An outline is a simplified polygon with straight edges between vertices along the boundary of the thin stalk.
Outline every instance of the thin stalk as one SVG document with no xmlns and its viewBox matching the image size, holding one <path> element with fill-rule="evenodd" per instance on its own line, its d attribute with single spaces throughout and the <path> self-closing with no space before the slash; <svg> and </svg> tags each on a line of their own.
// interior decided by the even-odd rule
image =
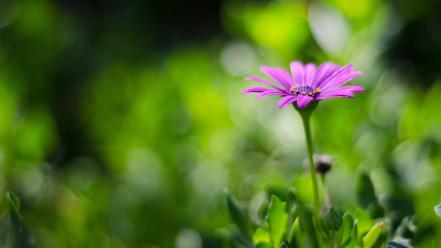
<svg viewBox="0 0 441 248">
<path fill-rule="evenodd" d="M 316 175 L 316 171 L 313 159 L 313 149 L 311 136 L 310 123 L 310 112 L 301 112 L 301 116 L 302 118 L 307 146 L 308 153 L 309 167 L 310 173 L 313 189 L 313 203 L 317 210 L 321 209 L 320 208 L 319 202 L 318 187 Z"/>
<path fill-rule="evenodd" d="M 324 204 L 327 209 L 331 208 L 332 204 L 330 195 L 328 190 L 326 186 L 325 177 L 325 176 L 323 173 L 321 176 L 322 187 L 324 198 Z"/>
</svg>

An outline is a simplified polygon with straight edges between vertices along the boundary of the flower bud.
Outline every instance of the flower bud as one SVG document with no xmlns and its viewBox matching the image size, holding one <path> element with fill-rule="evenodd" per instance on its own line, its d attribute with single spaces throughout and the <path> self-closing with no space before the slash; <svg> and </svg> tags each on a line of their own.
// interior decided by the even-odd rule
<svg viewBox="0 0 441 248">
<path fill-rule="evenodd" d="M 324 220 L 326 227 L 334 231 L 338 231 L 340 228 L 343 222 L 343 219 L 341 214 L 334 208 L 330 208 L 327 214 L 325 215 Z"/>
<path fill-rule="evenodd" d="M 315 167 L 317 172 L 323 175 L 325 175 L 332 167 L 332 158 L 328 155 L 315 155 L 314 157 L 314 161 Z"/>
</svg>

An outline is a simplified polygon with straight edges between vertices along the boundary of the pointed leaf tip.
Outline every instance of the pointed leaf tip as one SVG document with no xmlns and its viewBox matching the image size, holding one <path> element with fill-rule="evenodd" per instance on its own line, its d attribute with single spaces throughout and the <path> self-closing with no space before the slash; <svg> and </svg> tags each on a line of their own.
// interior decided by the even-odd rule
<svg viewBox="0 0 441 248">
<path fill-rule="evenodd" d="M 241 233 L 249 240 L 251 240 L 251 232 L 252 234 L 251 222 L 243 207 L 239 205 L 239 204 L 233 197 L 228 194 L 227 195 L 227 203 L 229 212 L 232 219 L 234 221 L 238 228 Z"/>
<path fill-rule="evenodd" d="M 289 247 L 288 243 L 284 242 L 282 242 L 280 246 L 280 248 L 289 248 Z"/>
<path fill-rule="evenodd" d="M 297 244 L 297 241 L 298 237 L 300 234 L 299 217 L 296 217 L 293 223 L 292 224 L 290 231 L 289 230 L 288 240 L 290 244 Z"/>
<path fill-rule="evenodd" d="M 373 246 L 380 236 L 382 232 L 384 227 L 384 223 L 382 222 L 378 222 L 380 223 L 375 224 L 363 238 L 362 240 L 364 248 L 370 248 Z"/>
<path fill-rule="evenodd" d="M 284 234 L 288 219 L 288 215 L 285 210 L 286 206 L 286 203 L 281 201 L 278 197 L 273 195 L 269 206 L 267 215 L 266 219 L 269 227 L 269 233 L 274 247 L 279 247 L 280 243 L 282 240 Z"/>
<path fill-rule="evenodd" d="M 21 203 L 19 197 L 14 194 L 13 192 L 9 191 L 6 193 L 6 197 L 8 201 L 10 206 L 14 211 L 15 213 L 19 214 L 20 209 L 21 205 Z"/>
<path fill-rule="evenodd" d="M 359 204 L 363 209 L 367 210 L 372 218 L 378 218 L 384 216 L 384 209 L 380 204 L 376 195 L 374 186 L 372 181 L 370 177 L 367 173 L 362 173 L 358 179 L 356 186 L 357 200 Z"/>
<path fill-rule="evenodd" d="M 325 216 L 324 220 L 327 227 L 332 230 L 337 231 L 339 230 L 343 222 L 343 220 L 342 216 L 339 212 L 339 211 L 332 207 L 329 211 Z"/>
</svg>

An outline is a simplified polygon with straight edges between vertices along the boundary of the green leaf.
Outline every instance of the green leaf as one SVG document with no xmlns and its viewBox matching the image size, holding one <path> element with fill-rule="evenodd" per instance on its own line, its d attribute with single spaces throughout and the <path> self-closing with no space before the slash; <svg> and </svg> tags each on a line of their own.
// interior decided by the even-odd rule
<svg viewBox="0 0 441 248">
<path fill-rule="evenodd" d="M 290 248 L 299 247 L 300 225 L 299 227 L 299 218 L 297 217 L 293 223 L 290 230 L 288 237 L 288 241 L 290 246 Z"/>
<path fill-rule="evenodd" d="M 356 220 L 357 224 L 357 228 L 359 233 L 361 234 L 369 231 L 369 230 L 374 224 L 374 222 L 366 211 L 360 208 L 356 208 L 355 210 L 351 210 L 350 212 L 354 219 Z"/>
<path fill-rule="evenodd" d="M 9 204 L 9 212 L 2 221 L 0 225 L 0 243 L 0 247 L 14 247 L 27 248 L 34 247 L 33 240 L 31 235 L 28 231 L 26 227 L 20 214 L 20 200 L 18 196 L 11 192 L 7 192 L 6 197 Z"/>
<path fill-rule="evenodd" d="M 377 202 L 372 203 L 368 208 L 367 210 L 369 214 L 372 218 L 380 218 L 385 216 L 384 208 Z"/>
<path fill-rule="evenodd" d="M 253 243 L 258 244 L 256 243 L 263 242 L 271 242 L 271 240 L 268 232 L 262 228 L 258 228 L 255 232 L 253 236 Z"/>
<path fill-rule="evenodd" d="M 384 225 L 381 221 L 380 223 L 375 224 L 363 238 L 362 240 L 363 246 L 363 248 L 371 248 L 376 242 L 380 236 L 383 230 Z"/>
<path fill-rule="evenodd" d="M 289 248 L 288 243 L 286 242 L 282 242 L 280 246 L 280 248 Z"/>
<path fill-rule="evenodd" d="M 341 232 L 341 237 L 340 241 L 341 247 L 344 247 L 349 244 L 351 240 L 351 236 L 352 230 L 354 227 L 354 220 L 350 214 L 346 212 L 343 216 L 343 222 Z"/>
<path fill-rule="evenodd" d="M 315 232 L 320 236 L 322 240 L 330 240 L 332 235 L 332 231 L 326 224 L 324 219 L 323 218 L 319 218 L 316 216 L 314 216 L 313 221 Z"/>
<path fill-rule="evenodd" d="M 338 231 L 340 228 L 342 224 L 343 220 L 341 215 L 333 206 L 325 216 L 324 219 L 325 227 L 334 231 Z"/>
<path fill-rule="evenodd" d="M 368 174 L 362 173 L 359 178 L 356 186 L 357 200 L 359 204 L 363 209 L 367 210 L 372 218 L 378 218 L 384 216 L 384 210 L 379 203 L 376 196 L 374 186 Z"/>
<path fill-rule="evenodd" d="M 295 205 L 299 203 L 301 203 L 300 200 L 297 195 L 293 189 L 289 189 L 288 192 L 288 200 L 287 198 L 288 209 L 292 210 Z"/>
<path fill-rule="evenodd" d="M 6 193 L 6 197 L 8 200 L 8 204 L 9 202 L 10 207 L 15 214 L 19 215 L 20 211 L 21 203 L 19 198 L 13 193 L 9 191 Z"/>
<path fill-rule="evenodd" d="M 272 243 L 274 247 L 279 247 L 281 241 L 285 232 L 286 224 L 287 226 L 288 215 L 285 210 L 286 203 L 282 202 L 278 197 L 273 195 L 268 209 L 267 217 L 267 221 L 269 228 L 269 232 Z"/>
<path fill-rule="evenodd" d="M 261 205 L 258 210 L 258 216 L 260 220 L 264 221 L 266 217 L 268 210 L 269 205 L 269 201 L 265 200 Z"/>
<path fill-rule="evenodd" d="M 259 242 L 256 246 L 256 248 L 273 248 L 273 247 L 270 243 L 266 242 Z"/>
<path fill-rule="evenodd" d="M 290 192 L 289 194 L 290 189 L 283 186 L 275 185 L 270 185 L 266 190 L 269 196 L 277 196 L 281 201 L 286 202 L 287 202 L 290 196 L 289 197 Z"/>
<path fill-rule="evenodd" d="M 227 203 L 229 212 L 232 219 L 235 223 L 242 234 L 243 235 L 249 240 L 251 240 L 251 236 L 252 230 L 251 222 L 249 217 L 244 210 L 234 198 L 228 194 L 227 195 Z"/>
<path fill-rule="evenodd" d="M 313 211 L 305 206 L 300 207 L 300 216 L 299 214 L 300 220 L 299 218 L 300 229 L 302 232 L 302 245 L 299 247 L 319 247 L 319 242 L 317 236 L 314 219 L 319 219 L 318 216 L 314 216 L 314 215 Z"/>
<path fill-rule="evenodd" d="M 357 221 L 354 221 L 354 226 L 352 227 L 351 238 L 349 244 L 348 243 L 347 247 L 355 247 L 356 243 L 357 245 L 358 235 L 358 226 Z"/>
</svg>

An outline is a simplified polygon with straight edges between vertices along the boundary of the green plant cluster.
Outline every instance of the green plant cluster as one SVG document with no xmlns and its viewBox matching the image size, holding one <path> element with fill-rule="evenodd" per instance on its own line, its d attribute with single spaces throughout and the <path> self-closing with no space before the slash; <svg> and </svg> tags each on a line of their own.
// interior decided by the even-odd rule
<svg viewBox="0 0 441 248">
<path fill-rule="evenodd" d="M 246 208 L 242 205 L 231 195 L 227 193 L 227 203 L 230 215 L 236 227 L 231 229 L 231 243 L 233 247 L 262 248 L 272 248 L 276 247 L 285 248 L 309 247 L 350 248 L 373 248 L 377 247 L 400 248 L 411 248 L 412 239 L 417 238 L 418 234 L 417 228 L 411 216 L 404 217 L 398 226 L 394 226 L 393 221 L 389 218 L 395 213 L 386 211 L 378 201 L 372 182 L 367 174 L 363 173 L 358 178 L 356 191 L 358 202 L 358 207 L 348 209 L 344 209 L 337 206 L 323 206 L 321 210 L 317 211 L 311 206 L 307 204 L 295 193 L 295 189 L 287 187 L 270 187 L 267 191 L 267 199 L 262 204 L 259 211 L 260 220 L 254 221 L 250 218 Z"/>
</svg>

